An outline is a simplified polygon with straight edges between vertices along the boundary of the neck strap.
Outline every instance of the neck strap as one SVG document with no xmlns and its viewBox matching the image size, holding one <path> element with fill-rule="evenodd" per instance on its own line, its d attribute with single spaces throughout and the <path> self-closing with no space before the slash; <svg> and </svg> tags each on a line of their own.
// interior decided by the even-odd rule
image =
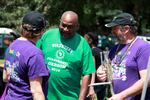
<svg viewBox="0 0 150 100">
<path fill-rule="evenodd" d="M 119 54 L 118 49 L 119 51 L 120 45 L 118 45 L 116 52 L 117 52 L 116 55 L 116 60 L 115 58 L 116 61 L 115 62 L 119 65 L 127 55 L 134 43 L 136 42 L 137 38 L 135 38 L 129 45 L 124 54 L 121 56 L 119 61 L 117 63 L 117 57 Z"/>
</svg>

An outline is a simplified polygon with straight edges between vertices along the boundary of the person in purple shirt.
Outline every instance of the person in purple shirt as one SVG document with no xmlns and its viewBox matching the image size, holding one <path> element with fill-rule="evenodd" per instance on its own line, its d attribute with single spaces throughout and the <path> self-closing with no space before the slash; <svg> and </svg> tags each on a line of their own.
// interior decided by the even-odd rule
<svg viewBox="0 0 150 100">
<path fill-rule="evenodd" d="M 112 32 L 116 37 L 117 38 L 119 43 L 113 47 L 110 51 L 109 55 L 109 59 L 111 60 L 112 71 L 113 89 L 115 94 L 110 97 L 109 100 L 140 100 L 143 87 L 144 80 L 147 73 L 147 67 L 148 61 L 150 54 L 150 44 L 147 42 L 138 38 L 137 37 L 137 31 L 136 22 L 134 18 L 131 14 L 127 13 L 122 13 L 114 17 L 114 19 L 109 23 L 104 26 L 109 27 L 113 28 L 112 29 Z M 99 67 L 97 71 L 97 75 L 100 81 L 105 81 L 107 80 L 107 77 L 106 70 Z M 148 88 L 147 91 L 146 95 L 145 100 L 150 100 L 150 88 Z"/>
<path fill-rule="evenodd" d="M 35 45 L 36 41 L 40 38 L 43 33 L 45 26 L 45 22 L 44 17 L 41 13 L 37 12 L 28 12 L 23 18 L 21 28 L 21 37 L 15 40 L 8 48 L 5 55 L 4 72 L 4 80 L 7 81 L 7 85 L 6 86 L 5 91 L 3 94 L 2 100 L 45 100 L 46 98 L 45 99 L 47 92 L 47 85 L 49 74 L 48 68 L 46 67 L 42 52 Z"/>
</svg>

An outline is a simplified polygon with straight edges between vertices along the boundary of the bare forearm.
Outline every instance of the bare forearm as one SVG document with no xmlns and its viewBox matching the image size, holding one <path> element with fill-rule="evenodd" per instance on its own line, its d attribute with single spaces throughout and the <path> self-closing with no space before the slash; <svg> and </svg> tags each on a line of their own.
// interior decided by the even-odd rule
<svg viewBox="0 0 150 100">
<path fill-rule="evenodd" d="M 91 83 L 95 83 L 95 77 L 96 73 L 92 73 Z M 95 65 L 96 67 L 96 63 L 94 55 L 93 57 Z"/>
<path fill-rule="evenodd" d="M 140 79 L 140 80 L 133 84 L 132 86 L 125 90 L 119 93 L 114 95 L 110 98 L 107 100 L 125 100 L 129 97 L 131 96 L 135 96 L 140 93 L 143 87 L 143 82 L 144 84 L 143 79 Z"/>
<path fill-rule="evenodd" d="M 32 93 L 33 99 L 34 100 L 45 100 L 45 98 L 43 92 L 35 92 L 37 93 Z"/>
<path fill-rule="evenodd" d="M 30 88 L 33 98 L 33 100 L 45 100 L 45 98 L 42 88 L 42 77 L 40 77 L 30 80 Z"/>
<path fill-rule="evenodd" d="M 85 99 L 88 87 L 88 86 L 90 82 L 91 75 L 85 75 L 84 77 L 83 75 L 82 81 L 81 90 L 80 91 L 79 100 L 84 100 Z"/>
<path fill-rule="evenodd" d="M 92 73 L 91 81 L 90 84 L 95 83 L 95 73 Z M 89 89 L 94 89 L 93 85 L 92 87 L 91 85 Z"/>
<path fill-rule="evenodd" d="M 148 70 L 142 70 L 138 73 L 140 74 L 140 79 L 133 84 L 133 85 L 121 92 L 112 96 L 112 97 L 108 99 L 110 100 L 127 100 L 125 99 L 131 96 L 135 96 L 139 94 L 139 92 L 140 94 L 143 88 L 144 82 L 144 81 L 147 71 Z"/>
<path fill-rule="evenodd" d="M 123 96 L 127 97 L 130 96 L 134 96 L 140 93 L 141 93 L 142 89 L 143 89 L 144 81 L 145 77 L 147 73 L 147 70 L 143 70 L 139 72 L 141 78 L 139 79 L 141 80 L 136 81 L 132 86 L 120 93 L 124 95 Z"/>
<path fill-rule="evenodd" d="M 92 73 L 91 82 L 91 83 L 95 83 L 95 73 Z"/>
<path fill-rule="evenodd" d="M 138 81 L 130 87 L 129 88 L 125 90 L 120 93 L 124 98 L 126 98 L 130 96 L 134 96 L 140 93 L 141 93 L 143 87 L 144 81 L 144 79 L 141 79 Z"/>
<path fill-rule="evenodd" d="M 95 83 L 95 77 L 96 73 L 92 73 L 91 81 L 90 84 Z M 93 86 L 90 86 L 89 90 L 90 89 L 94 90 L 94 87 Z M 93 57 L 95 65 L 96 67 L 96 63 L 94 55 Z"/>
<path fill-rule="evenodd" d="M 3 71 L 3 80 L 4 82 L 8 82 L 8 76 L 5 69 Z"/>
</svg>

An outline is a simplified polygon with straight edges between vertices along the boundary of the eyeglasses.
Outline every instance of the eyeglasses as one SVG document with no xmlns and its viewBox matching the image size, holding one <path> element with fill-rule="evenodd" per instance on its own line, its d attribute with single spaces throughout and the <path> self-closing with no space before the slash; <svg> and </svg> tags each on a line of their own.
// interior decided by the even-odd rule
<svg viewBox="0 0 150 100">
<path fill-rule="evenodd" d="M 62 21 L 60 21 L 60 24 L 63 28 L 72 29 L 76 27 L 76 24 L 72 23 L 66 23 Z"/>
</svg>

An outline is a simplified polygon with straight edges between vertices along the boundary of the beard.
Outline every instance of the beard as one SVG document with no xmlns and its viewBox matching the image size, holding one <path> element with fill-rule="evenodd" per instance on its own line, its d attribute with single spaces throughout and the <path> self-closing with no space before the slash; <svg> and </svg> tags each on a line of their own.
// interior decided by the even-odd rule
<svg viewBox="0 0 150 100">
<path fill-rule="evenodd" d="M 124 34 L 119 34 L 121 35 L 117 35 L 116 37 L 119 43 L 124 44 L 126 40 L 126 38 Z"/>
</svg>

